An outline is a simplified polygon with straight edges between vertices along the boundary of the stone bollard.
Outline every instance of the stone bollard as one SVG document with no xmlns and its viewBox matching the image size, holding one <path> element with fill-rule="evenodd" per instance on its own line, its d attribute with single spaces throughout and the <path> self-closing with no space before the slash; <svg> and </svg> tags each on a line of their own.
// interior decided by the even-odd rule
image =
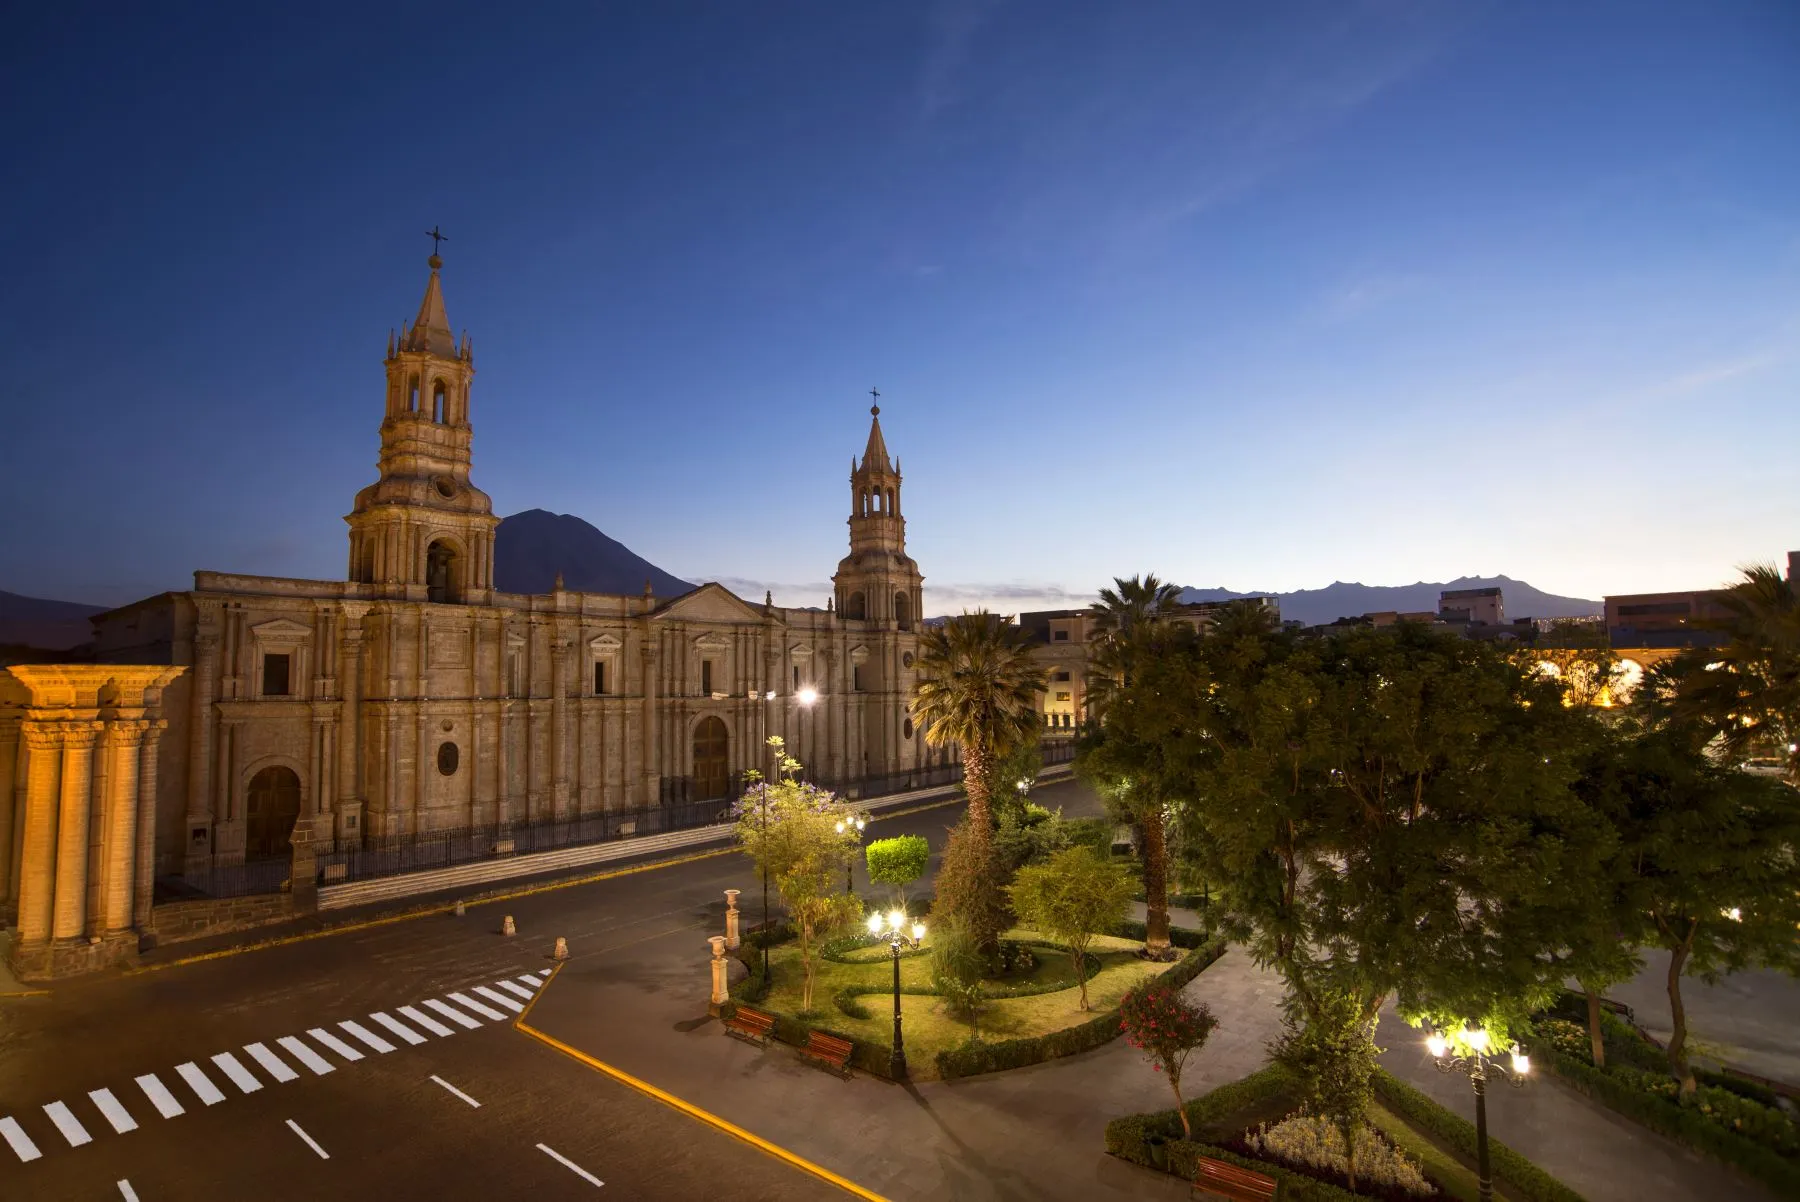
<svg viewBox="0 0 1800 1202">
<path fill-rule="evenodd" d="M 713 936 L 708 939 L 712 954 L 711 965 L 711 994 L 709 1008 L 709 1015 L 718 1016 L 729 1001 L 727 982 L 728 962 L 725 958 L 725 938 L 721 936 Z"/>
<path fill-rule="evenodd" d="M 566 937 L 557 937 L 555 943 L 553 951 L 553 959 L 559 961 L 563 961 L 567 959 L 569 955 Z"/>
<path fill-rule="evenodd" d="M 740 913 L 737 909 L 736 903 L 741 891 L 736 889 L 728 889 L 724 891 L 727 902 L 725 945 L 729 950 L 737 950 L 741 943 L 739 929 Z"/>
<path fill-rule="evenodd" d="M 516 935 L 516 927 L 512 915 L 505 915 L 503 922 L 502 934 L 506 936 L 512 936 Z"/>
<path fill-rule="evenodd" d="M 455 904 L 454 909 L 454 915 L 457 917 L 463 917 L 465 914 L 465 905 L 463 899 L 458 899 Z"/>
</svg>

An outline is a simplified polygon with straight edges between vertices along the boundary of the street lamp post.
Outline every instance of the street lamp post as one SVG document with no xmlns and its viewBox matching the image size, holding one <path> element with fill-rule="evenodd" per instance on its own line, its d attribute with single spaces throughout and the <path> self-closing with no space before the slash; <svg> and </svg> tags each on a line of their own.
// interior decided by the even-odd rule
<svg viewBox="0 0 1800 1202">
<path fill-rule="evenodd" d="M 1510 1068 L 1502 1066 L 1491 1052 L 1488 1032 L 1482 1028 L 1468 1025 L 1461 1033 L 1458 1044 L 1466 1050 L 1466 1054 L 1452 1054 L 1450 1041 L 1437 1031 L 1431 1031 L 1426 1040 L 1427 1048 L 1439 1070 L 1447 1073 L 1460 1071 L 1471 1079 L 1476 1102 L 1476 1123 L 1480 1202 L 1491 1202 L 1493 1195 L 1485 1109 L 1486 1084 L 1490 1073 L 1496 1073 L 1515 1087 L 1523 1087 L 1530 1068 L 1529 1057 L 1520 1045 L 1515 1044 L 1510 1053 Z"/>
<path fill-rule="evenodd" d="M 896 1080 L 904 1080 L 907 1074 L 903 1040 L 900 981 L 900 957 L 903 948 L 916 949 L 921 946 L 926 930 L 924 922 L 913 922 L 908 932 L 905 913 L 897 909 L 884 914 L 877 912 L 868 917 L 868 931 L 872 937 L 888 939 L 892 955 L 894 1019 L 893 1043 L 890 1059 L 890 1076 Z"/>
<path fill-rule="evenodd" d="M 835 828 L 838 834 L 842 835 L 852 831 L 859 839 L 868 822 L 860 813 L 849 817 L 838 821 Z M 846 861 L 846 893 L 853 893 L 853 870 L 855 859 L 853 853 Z"/>
</svg>

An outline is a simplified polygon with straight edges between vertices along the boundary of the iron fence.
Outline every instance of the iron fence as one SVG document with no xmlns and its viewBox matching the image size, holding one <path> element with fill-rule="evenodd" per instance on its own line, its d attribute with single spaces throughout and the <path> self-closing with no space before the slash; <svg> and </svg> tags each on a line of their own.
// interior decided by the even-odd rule
<svg viewBox="0 0 1800 1202">
<path fill-rule="evenodd" d="M 158 904 L 207 898 L 226 898 L 283 892 L 288 888 L 291 875 L 291 858 L 252 860 L 234 865 L 215 865 L 196 872 L 156 877 L 153 887 L 153 901 Z"/>
</svg>

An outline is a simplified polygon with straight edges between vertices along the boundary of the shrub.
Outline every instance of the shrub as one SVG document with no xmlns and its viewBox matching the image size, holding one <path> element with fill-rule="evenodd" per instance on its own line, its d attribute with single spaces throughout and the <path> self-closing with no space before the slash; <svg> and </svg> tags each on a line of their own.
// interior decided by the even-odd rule
<svg viewBox="0 0 1800 1202">
<path fill-rule="evenodd" d="M 954 920 L 939 927 L 932 951 L 931 961 L 933 986 L 954 1014 L 970 1023 L 972 1036 L 978 1035 L 977 1023 L 984 998 L 982 980 L 987 964 L 975 934 L 962 921 Z"/>
<path fill-rule="evenodd" d="M 1128 992 L 1122 1000 L 1119 1010 L 1122 1029 L 1129 1043 L 1141 1051 L 1157 1071 L 1166 1077 L 1175 1096 L 1186 1136 L 1192 1135 L 1180 1090 L 1180 1080 L 1187 1057 L 1203 1047 L 1218 1022 L 1208 1006 L 1188 1001 L 1179 990 L 1159 981 L 1153 981 Z"/>
<path fill-rule="evenodd" d="M 1081 1009 L 1088 1009 L 1085 975 L 1080 964 L 1093 937 L 1116 926 L 1122 919 L 1133 887 L 1127 874 L 1115 863 L 1097 858 L 1087 847 L 1073 847 L 1056 854 L 1047 864 L 1023 867 L 1008 891 L 1021 918 L 1068 944 L 1079 985 Z"/>
<path fill-rule="evenodd" d="M 1299 1113 L 1274 1124 L 1263 1124 L 1245 1136 L 1245 1144 L 1259 1156 L 1283 1163 L 1350 1175 L 1353 1185 L 1367 1184 L 1379 1187 L 1393 1187 L 1407 1193 L 1428 1196 L 1437 1192 L 1414 1162 L 1366 1123 L 1356 1126 L 1353 1136 L 1353 1156 L 1346 1154 L 1346 1137 L 1336 1118 Z"/>
<path fill-rule="evenodd" d="M 935 880 L 934 914 L 940 923 L 960 919 L 974 933 L 984 948 L 997 948 L 1000 934 L 1012 925 L 1013 915 L 1004 887 L 1005 877 L 1002 866 L 989 843 L 975 838 L 966 819 L 951 830 Z"/>
<path fill-rule="evenodd" d="M 865 1020 L 872 1017 L 872 1012 L 857 999 L 862 995 L 843 988 L 833 995 L 833 1004 L 843 1014 L 854 1019 Z"/>
<path fill-rule="evenodd" d="M 1375 1094 L 1386 1107 L 1415 1126 L 1436 1137 L 1473 1163 L 1477 1155 L 1476 1131 L 1472 1125 L 1385 1071 L 1378 1070 L 1375 1077 Z M 1506 1193 L 1535 1202 L 1583 1202 L 1581 1196 L 1522 1155 L 1489 1136 L 1490 1159 L 1495 1177 Z"/>
<path fill-rule="evenodd" d="M 929 861 L 930 849 L 926 839 L 915 834 L 873 841 L 864 849 L 869 878 L 872 883 L 883 884 L 893 888 L 897 897 L 904 897 L 904 887 L 924 877 Z"/>
</svg>

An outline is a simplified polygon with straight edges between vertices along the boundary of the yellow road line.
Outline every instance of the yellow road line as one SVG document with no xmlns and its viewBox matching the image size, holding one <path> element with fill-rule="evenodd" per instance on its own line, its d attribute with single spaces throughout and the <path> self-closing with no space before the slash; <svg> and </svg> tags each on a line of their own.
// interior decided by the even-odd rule
<svg viewBox="0 0 1800 1202">
<path fill-rule="evenodd" d="M 47 990 L 19 990 L 15 991 L 0 992 L 0 999 L 24 998 L 42 996 L 49 996 L 51 991 Z"/>
<path fill-rule="evenodd" d="M 398 914 L 330 926 L 316 930 L 275 937 L 165 962 L 139 966 L 125 970 L 125 975 L 135 975 L 195 964 L 264 949 L 365 930 L 454 911 L 456 902 L 434 904 Z M 466 906 L 490 904 L 688 863 L 737 852 L 738 848 L 732 846 L 575 877 L 509 891 L 463 899 Z"/>
<path fill-rule="evenodd" d="M 799 1155 L 615 1067 L 607 1064 L 527 1024 L 526 1020 L 537 1001 L 536 997 L 513 1023 L 515 1029 L 580 1062 L 642 1093 L 663 1103 L 868 1202 L 888 1202 L 885 1198 Z M 560 964 L 537 996 L 542 996 L 561 969 Z"/>
</svg>

